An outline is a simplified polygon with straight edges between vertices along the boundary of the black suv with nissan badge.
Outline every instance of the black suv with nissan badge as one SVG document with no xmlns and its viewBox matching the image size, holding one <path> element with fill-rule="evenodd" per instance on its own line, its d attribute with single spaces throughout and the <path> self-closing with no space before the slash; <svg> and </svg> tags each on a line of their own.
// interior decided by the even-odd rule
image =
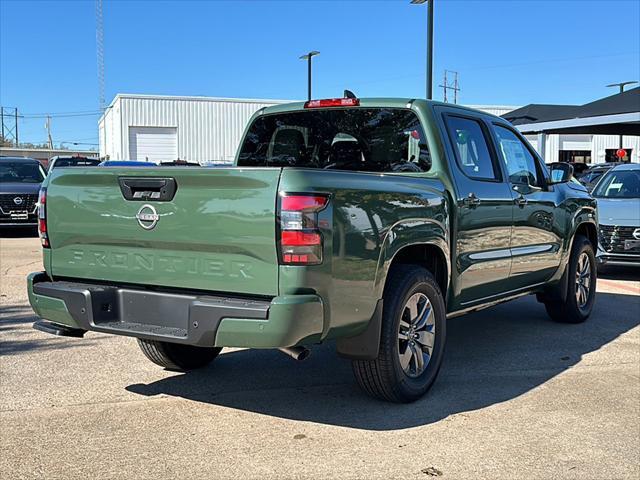
<svg viewBox="0 0 640 480">
<path fill-rule="evenodd" d="M 16 157 L 0 157 L 0 228 L 4 227 L 37 226 L 37 206 L 38 194 L 41 184 L 45 177 L 45 173 L 40 163 L 36 159 Z"/>
</svg>

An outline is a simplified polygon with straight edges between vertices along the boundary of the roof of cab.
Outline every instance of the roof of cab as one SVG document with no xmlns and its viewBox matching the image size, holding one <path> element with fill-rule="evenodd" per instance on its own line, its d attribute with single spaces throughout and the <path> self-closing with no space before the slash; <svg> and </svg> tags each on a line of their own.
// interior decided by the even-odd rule
<svg viewBox="0 0 640 480">
<path fill-rule="evenodd" d="M 41 163 L 37 160 L 32 158 L 26 157 L 18 157 L 4 156 L 0 156 L 0 162 L 5 161 L 17 162 L 34 163 Z"/>
<path fill-rule="evenodd" d="M 640 164 L 636 163 L 623 163 L 625 164 L 621 164 L 614 166 L 612 170 L 614 170 L 618 171 L 623 170 L 627 171 L 630 170 L 640 170 Z"/>
<path fill-rule="evenodd" d="M 413 104 L 425 106 L 440 106 L 458 109 L 490 116 L 504 121 L 501 117 L 464 106 L 436 101 L 412 98 L 401 98 L 359 98 L 359 107 L 327 107 L 315 108 L 318 110 L 322 109 L 351 108 L 409 108 Z M 305 111 L 304 106 L 306 102 L 292 102 L 261 108 L 256 115 L 266 115 L 299 111 Z"/>
</svg>

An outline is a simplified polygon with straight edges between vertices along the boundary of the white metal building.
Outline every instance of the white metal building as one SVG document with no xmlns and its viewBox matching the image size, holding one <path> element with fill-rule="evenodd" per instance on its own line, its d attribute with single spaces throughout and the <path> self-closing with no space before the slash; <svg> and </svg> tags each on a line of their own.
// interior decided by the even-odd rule
<svg viewBox="0 0 640 480">
<path fill-rule="evenodd" d="M 619 149 L 619 135 L 613 135 L 557 134 L 539 135 L 525 134 L 531 145 L 544 157 L 546 164 L 565 160 L 565 152 L 575 155 L 570 160 L 593 164 L 616 160 L 613 153 Z M 631 153 L 630 162 L 635 163 L 640 163 L 640 136 L 625 136 L 623 138 L 623 148 Z M 539 144 L 540 139 L 544 140 L 545 146 L 541 148 Z"/>
<path fill-rule="evenodd" d="M 252 114 L 263 107 L 286 102 L 275 100 L 235 99 L 223 98 L 117 94 L 99 121 L 100 156 L 115 160 L 137 160 L 157 162 L 180 159 L 199 162 L 232 161 L 246 125 Z"/>
</svg>

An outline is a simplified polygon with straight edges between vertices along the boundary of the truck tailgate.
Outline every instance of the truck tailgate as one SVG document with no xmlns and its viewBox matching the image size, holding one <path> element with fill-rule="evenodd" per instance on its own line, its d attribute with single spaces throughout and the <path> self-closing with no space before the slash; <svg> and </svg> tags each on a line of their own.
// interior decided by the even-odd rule
<svg viewBox="0 0 640 480">
<path fill-rule="evenodd" d="M 47 187 L 47 224 L 51 246 L 51 272 L 52 276 L 135 284 L 164 286 L 212 291 L 274 296 L 278 294 L 278 263 L 276 249 L 276 199 L 281 169 L 203 168 L 113 168 L 97 167 L 86 169 L 62 169 L 53 172 Z M 126 199 L 121 186 L 122 179 L 133 179 L 133 185 L 145 185 L 144 179 L 174 179 L 177 189 L 172 199 L 165 200 L 136 198 Z"/>
</svg>

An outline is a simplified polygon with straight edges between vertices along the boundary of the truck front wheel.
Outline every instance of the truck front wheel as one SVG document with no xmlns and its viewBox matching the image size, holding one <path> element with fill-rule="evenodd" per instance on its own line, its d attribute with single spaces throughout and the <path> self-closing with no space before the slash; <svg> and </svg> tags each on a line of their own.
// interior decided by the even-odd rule
<svg viewBox="0 0 640 480">
<path fill-rule="evenodd" d="M 383 298 L 383 313 L 380 342 L 378 357 L 373 360 L 354 360 L 352 364 L 354 373 L 360 387 L 370 396 L 397 403 L 407 403 L 417 400 L 427 392 L 437 377 L 443 355 L 446 336 L 446 314 L 443 296 L 437 283 L 429 271 L 421 267 L 410 265 L 397 265 L 390 270 Z"/>
<path fill-rule="evenodd" d="M 574 240 L 571 255 L 567 266 L 568 272 L 568 288 L 566 301 L 545 301 L 546 312 L 555 321 L 563 323 L 580 323 L 585 321 L 590 315 L 594 305 L 595 299 L 597 275 L 596 262 L 593 246 L 587 238 L 581 235 L 577 235 Z"/>
<path fill-rule="evenodd" d="M 222 348 L 212 347 L 202 347 L 150 340 L 138 339 L 138 345 L 146 357 L 154 363 L 169 370 L 182 371 L 186 371 L 203 367 L 207 365 L 217 357 Z"/>
</svg>

